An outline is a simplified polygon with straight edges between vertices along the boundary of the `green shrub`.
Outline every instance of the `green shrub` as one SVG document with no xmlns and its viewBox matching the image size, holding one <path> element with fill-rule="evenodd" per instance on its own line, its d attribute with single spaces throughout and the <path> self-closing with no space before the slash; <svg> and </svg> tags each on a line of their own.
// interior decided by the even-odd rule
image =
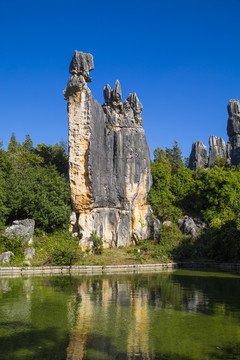
<svg viewBox="0 0 240 360">
<path fill-rule="evenodd" d="M 58 248 L 53 251 L 48 253 L 49 257 L 45 260 L 45 265 L 50 264 L 56 266 L 70 266 L 75 264 L 79 262 L 83 258 L 83 254 L 79 254 L 79 250 L 75 250 L 71 247 L 69 247 L 61 250 Z"/>
<path fill-rule="evenodd" d="M 19 237 L 15 235 L 13 238 L 9 238 L 11 237 L 1 235 L 0 238 L 0 248 L 1 252 L 11 251 L 14 255 L 14 258 L 18 260 L 23 260 L 25 256 L 24 255 L 24 250 L 22 244 L 22 239 Z M 14 261 L 14 259 L 10 260 L 13 261 Z"/>
<path fill-rule="evenodd" d="M 96 230 L 93 230 L 91 234 L 91 239 L 93 243 L 93 247 L 92 249 L 95 254 L 102 254 L 103 248 L 103 236 L 100 236 L 98 235 Z"/>
<path fill-rule="evenodd" d="M 63 176 L 60 176 L 54 166 L 44 167 L 35 166 L 21 170 L 17 170 L 11 174 L 9 176 L 5 186 L 8 207 L 10 208 L 8 221 L 10 222 L 15 219 L 32 218 L 36 221 L 36 226 L 46 231 L 51 231 L 68 226 L 71 209 L 70 208 L 70 191 L 69 184 Z"/>
</svg>

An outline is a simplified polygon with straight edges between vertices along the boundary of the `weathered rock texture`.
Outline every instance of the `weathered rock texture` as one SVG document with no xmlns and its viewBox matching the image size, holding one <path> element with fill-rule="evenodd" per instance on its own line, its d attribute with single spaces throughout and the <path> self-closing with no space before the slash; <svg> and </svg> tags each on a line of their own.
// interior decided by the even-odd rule
<svg viewBox="0 0 240 360">
<path fill-rule="evenodd" d="M 226 144 L 222 138 L 220 137 L 214 136 L 210 136 L 209 141 L 209 166 L 210 168 L 214 167 L 215 163 L 216 160 L 221 159 L 227 159 L 227 151 Z"/>
<path fill-rule="evenodd" d="M 147 238 L 150 233 L 150 228 L 148 218 L 151 210 L 146 201 L 152 181 L 150 169 L 150 154 L 144 131 L 141 126 L 143 122 L 141 116 L 142 106 L 136 94 L 130 94 L 123 103 L 120 83 L 117 80 L 113 90 L 108 84 L 104 89 L 104 96 L 105 102 L 102 107 L 93 97 L 86 83 L 90 81 L 89 71 L 93 69 L 93 60 L 92 55 L 75 51 L 69 70 L 72 75 L 64 92 L 64 96 L 68 103 L 69 125 L 69 172 L 73 209 L 76 215 L 71 217 L 72 225 L 74 231 L 78 230 L 82 237 L 80 241 L 81 248 L 87 248 L 91 242 L 91 234 L 94 229 L 103 237 L 105 247 L 114 246 L 126 246 L 130 244 L 133 235 L 136 239 Z M 76 223 L 72 224 L 75 218 Z"/>
<path fill-rule="evenodd" d="M 14 256 L 13 252 L 9 251 L 5 252 L 4 251 L 1 255 L 0 253 L 0 264 L 2 264 L 9 263 L 11 259 L 12 256 Z"/>
<path fill-rule="evenodd" d="M 194 219 L 188 216 L 184 216 L 183 218 L 179 219 L 178 224 L 179 229 L 185 234 L 191 235 L 195 238 L 197 238 L 201 232 L 202 231 L 206 229 L 206 224 L 202 221 L 199 219 Z"/>
<path fill-rule="evenodd" d="M 35 221 L 32 219 L 27 219 L 23 220 L 17 220 L 13 221 L 12 226 L 6 229 L 3 235 L 7 236 L 11 238 L 14 238 L 14 236 L 17 236 L 23 239 L 22 240 L 23 245 L 28 244 L 32 244 L 33 242 L 33 236 L 35 224 Z"/>
<path fill-rule="evenodd" d="M 210 136 L 209 141 L 209 161 L 207 161 L 207 151 L 205 146 L 199 141 L 193 144 L 189 162 L 189 168 L 193 170 L 197 168 L 203 168 L 208 166 L 210 168 L 214 167 L 216 160 L 221 159 L 225 159 L 228 166 L 233 165 L 240 165 L 240 101 L 233 99 L 229 101 L 227 109 L 229 116 L 228 120 L 227 129 L 227 133 L 229 137 L 229 142 L 225 143 L 221 137 L 214 136 Z"/>
<path fill-rule="evenodd" d="M 227 132 L 229 137 L 230 147 L 230 153 L 231 161 L 232 165 L 238 165 L 240 162 L 240 101 L 238 100 L 230 100 L 228 106 L 228 111 L 229 115 L 227 127 Z"/>
<path fill-rule="evenodd" d="M 192 144 L 192 149 L 189 160 L 189 165 L 188 167 L 193 170 L 195 170 L 198 168 L 205 168 L 208 164 L 207 148 L 206 147 L 201 141 L 198 141 Z"/>
</svg>

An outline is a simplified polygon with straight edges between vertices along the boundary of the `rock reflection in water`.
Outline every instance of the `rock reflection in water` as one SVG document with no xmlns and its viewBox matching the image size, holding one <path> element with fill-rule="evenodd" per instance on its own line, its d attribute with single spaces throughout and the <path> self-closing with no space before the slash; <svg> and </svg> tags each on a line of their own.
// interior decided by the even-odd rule
<svg viewBox="0 0 240 360">
<path fill-rule="evenodd" d="M 75 319 L 72 319 L 75 323 L 72 329 L 70 339 L 69 345 L 67 349 L 67 360 L 75 360 L 90 359 L 87 355 L 87 348 L 93 348 L 96 352 L 110 355 L 114 357 L 117 351 L 115 346 L 109 342 L 109 340 L 100 334 L 95 334 L 95 327 L 96 311 L 101 311 L 102 318 L 106 320 L 101 323 L 101 330 L 103 334 L 110 330 L 116 338 L 121 337 L 121 321 L 125 318 L 121 311 L 127 308 L 131 309 L 127 318 L 126 329 L 128 334 L 126 339 L 127 345 L 127 353 L 125 359 L 135 359 L 135 357 L 143 359 L 150 359 L 149 352 L 149 334 L 148 293 L 147 289 L 133 289 L 130 283 L 123 283 L 117 280 L 104 279 L 98 281 L 82 283 L 78 287 L 77 293 L 72 300 L 72 306 L 76 307 L 77 298 L 81 299 L 75 311 Z M 114 304 L 115 311 L 111 312 Z M 111 329 L 107 329 L 110 324 Z"/>
<path fill-rule="evenodd" d="M 239 350 L 240 316 L 239 308 L 240 276 L 214 276 L 198 272 L 176 271 L 171 273 L 105 275 L 93 276 L 58 276 L 23 278 L 16 279 L 0 278 L 0 347 L 1 359 L 40 360 L 44 359 L 91 360 L 103 359 L 134 360 L 180 359 L 195 360 L 228 358 L 226 354 L 234 352 L 235 359 Z"/>
</svg>

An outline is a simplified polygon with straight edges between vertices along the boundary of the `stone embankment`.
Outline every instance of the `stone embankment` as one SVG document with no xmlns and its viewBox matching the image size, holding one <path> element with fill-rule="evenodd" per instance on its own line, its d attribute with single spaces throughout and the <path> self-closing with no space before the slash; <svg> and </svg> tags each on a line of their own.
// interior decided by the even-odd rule
<svg viewBox="0 0 240 360">
<path fill-rule="evenodd" d="M 203 262 L 176 262 L 174 263 L 150 264 L 119 265 L 93 266 L 52 266 L 30 267 L 0 267 L 0 275 L 7 275 L 12 276 L 21 274 L 25 275 L 60 274 L 75 273 L 82 274 L 87 273 L 91 274 L 96 273 L 129 272 L 156 271 L 160 271 L 177 269 L 181 268 L 186 269 L 203 269 L 227 271 L 233 271 L 240 272 L 240 263 L 225 263 Z"/>
</svg>

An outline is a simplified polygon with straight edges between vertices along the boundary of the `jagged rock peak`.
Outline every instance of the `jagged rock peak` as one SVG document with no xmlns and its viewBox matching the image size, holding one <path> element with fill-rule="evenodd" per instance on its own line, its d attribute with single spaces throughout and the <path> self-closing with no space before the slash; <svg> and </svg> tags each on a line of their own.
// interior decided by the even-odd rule
<svg viewBox="0 0 240 360">
<path fill-rule="evenodd" d="M 228 105 L 227 109 L 230 116 L 231 116 L 235 115 L 240 114 L 240 101 L 236 99 L 231 99 L 228 104 Z"/>
<path fill-rule="evenodd" d="M 115 84 L 115 86 L 112 92 L 112 98 L 113 102 L 120 103 L 122 102 L 122 93 L 121 86 L 119 80 L 117 80 Z"/>
<path fill-rule="evenodd" d="M 75 51 L 73 58 L 70 64 L 69 71 L 72 75 L 81 75 L 85 78 L 86 82 L 91 82 L 92 80 L 93 79 L 89 77 L 89 71 L 94 70 L 93 57 L 91 54 L 89 54 L 77 51 Z"/>
<path fill-rule="evenodd" d="M 214 167 L 216 159 L 223 159 L 227 157 L 226 147 L 226 143 L 225 142 L 221 137 L 215 136 L 210 136 L 209 141 L 209 166 L 210 168 Z"/>
<path fill-rule="evenodd" d="M 205 168 L 208 164 L 207 148 L 206 147 L 201 141 L 197 141 L 192 144 L 192 149 L 189 160 L 189 164 L 188 166 L 191 170 L 195 170 L 198 168 Z"/>
<path fill-rule="evenodd" d="M 231 145 L 230 153 L 231 159 L 231 164 L 234 165 L 238 165 L 240 162 L 240 101 L 235 99 L 233 99 L 229 101 L 228 107 L 229 119 L 228 117 L 227 132 L 229 137 L 229 141 Z"/>
<path fill-rule="evenodd" d="M 135 115 L 137 114 L 141 114 L 143 109 L 143 107 L 138 98 L 136 93 L 130 93 L 128 96 L 127 100 L 130 104 L 130 105 L 133 110 Z"/>
<path fill-rule="evenodd" d="M 112 92 L 111 88 L 109 84 L 106 84 L 106 87 L 105 85 L 103 93 L 104 97 L 105 103 L 108 104 L 111 102 Z"/>
<path fill-rule="evenodd" d="M 115 86 L 113 90 L 111 88 L 109 84 L 106 85 L 103 92 L 104 98 L 106 104 L 113 104 L 114 106 L 118 105 L 122 103 L 122 93 L 121 86 L 119 80 L 117 80 L 115 84 Z"/>
</svg>

